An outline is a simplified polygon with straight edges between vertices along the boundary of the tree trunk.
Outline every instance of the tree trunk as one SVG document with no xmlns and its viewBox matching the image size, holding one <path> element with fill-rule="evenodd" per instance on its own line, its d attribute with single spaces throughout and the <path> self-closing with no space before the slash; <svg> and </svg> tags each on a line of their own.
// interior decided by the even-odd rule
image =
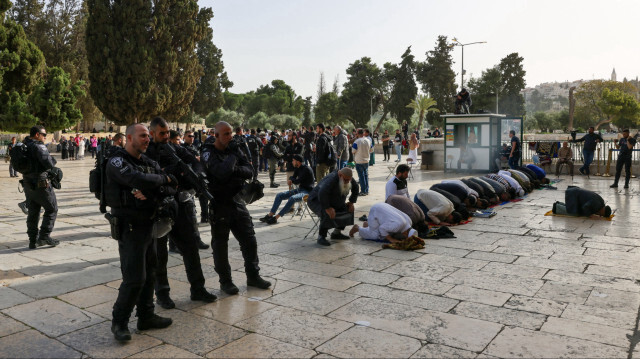
<svg viewBox="0 0 640 359">
<path fill-rule="evenodd" d="M 573 94 L 576 87 L 574 86 L 570 88 L 569 93 L 569 131 L 573 131 L 574 114 L 576 101 Z"/>
<path fill-rule="evenodd" d="M 601 125 L 612 122 L 612 119 L 606 119 L 599 121 L 594 127 L 595 130 L 598 130 Z"/>
<path fill-rule="evenodd" d="M 388 113 L 388 110 L 385 109 L 382 116 L 379 121 L 374 131 L 374 133 L 378 131 L 379 129 L 379 128 L 383 122 L 385 120 Z"/>
</svg>

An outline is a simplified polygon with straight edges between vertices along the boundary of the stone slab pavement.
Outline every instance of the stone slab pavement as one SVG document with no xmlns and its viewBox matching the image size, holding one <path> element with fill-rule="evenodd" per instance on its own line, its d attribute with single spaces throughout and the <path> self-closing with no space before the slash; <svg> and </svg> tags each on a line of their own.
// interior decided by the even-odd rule
<svg viewBox="0 0 640 359">
<path fill-rule="evenodd" d="M 121 277 L 116 242 L 110 238 L 108 225 L 98 210 L 97 200 L 88 190 L 88 173 L 94 162 L 89 158 L 78 161 L 59 161 L 65 175 L 62 189 L 56 192 L 60 209 L 54 235 L 62 242 L 58 247 L 27 250 L 26 219 L 16 204 L 24 199 L 16 179 L 9 177 L 6 163 L 0 164 L 0 288 L 0 357 L 59 358 L 147 357 L 214 358 L 287 357 L 301 358 L 360 357 L 480 357 L 637 357 L 638 319 L 640 304 L 640 230 L 640 185 L 635 178 L 629 190 L 607 188 L 613 180 L 601 177 L 561 176 L 556 190 L 536 190 L 522 200 L 497 207 L 497 216 L 454 227 L 456 239 L 428 240 L 425 249 L 407 253 L 381 249 L 380 244 L 357 238 L 338 242 L 327 248 L 317 246 L 314 237 L 303 239 L 313 224 L 308 217 L 285 217 L 271 227 L 256 220 L 267 212 L 277 191 L 267 188 L 265 198 L 249 207 L 255 221 L 263 275 L 274 283 L 270 290 L 247 289 L 244 283 L 242 258 L 237 241 L 231 240 L 230 260 L 241 295 L 228 297 L 219 291 L 210 251 L 200 251 L 208 288 L 220 296 L 218 301 L 207 305 L 189 300 L 189 287 L 180 255 L 170 255 L 169 274 L 177 309 L 158 311 L 174 319 L 174 325 L 164 330 L 135 332 L 131 343 L 117 344 L 109 331 L 111 310 Z M 563 200 L 566 187 L 572 184 L 599 192 L 616 211 L 613 221 L 543 216 L 555 200 Z M 379 160 L 370 170 L 371 194 L 358 200 L 355 217 L 365 214 L 373 203 L 382 201 L 389 164 Z M 445 178 L 458 178 L 460 174 L 416 170 L 409 186 L 411 194 Z M 210 227 L 199 225 L 204 242 L 210 241 Z M 277 181 L 284 183 L 284 174 L 278 173 Z M 268 183 L 265 172 L 259 178 Z M 135 329 L 135 316 L 129 326 Z"/>
</svg>

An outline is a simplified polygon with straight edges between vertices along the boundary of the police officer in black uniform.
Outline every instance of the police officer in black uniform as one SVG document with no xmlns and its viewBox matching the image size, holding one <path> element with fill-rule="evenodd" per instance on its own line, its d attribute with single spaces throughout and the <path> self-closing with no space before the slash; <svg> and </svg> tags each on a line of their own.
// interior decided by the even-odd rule
<svg viewBox="0 0 640 359">
<path fill-rule="evenodd" d="M 247 143 L 246 138 L 246 137 L 243 132 L 243 128 L 242 127 L 238 127 L 235 129 L 236 133 L 233 137 L 233 140 L 238 143 L 237 144 L 238 147 L 243 153 L 250 163 L 251 161 L 252 163 L 252 155 Z"/>
<path fill-rule="evenodd" d="M 260 161 L 260 151 L 264 146 L 262 142 L 256 135 L 256 130 L 251 128 L 250 136 L 246 137 L 245 141 L 249 149 L 251 156 L 252 161 L 251 161 L 253 168 L 254 172 L 253 181 L 257 180 L 259 163 Z"/>
<path fill-rule="evenodd" d="M 116 340 L 123 341 L 132 339 L 127 323 L 135 305 L 138 319 L 137 328 L 141 330 L 167 327 L 173 323 L 171 319 L 158 316 L 154 313 L 153 292 L 157 262 L 156 253 L 156 240 L 152 235 L 153 224 L 159 201 L 166 197 L 175 194 L 176 177 L 163 173 L 157 163 L 144 155 L 149 144 L 149 134 L 145 126 L 139 124 L 129 125 L 126 132 L 127 140 L 125 148 L 118 148 L 107 164 L 106 169 L 105 198 L 111 209 L 112 236 L 117 239 L 123 278 L 117 299 L 113 307 L 112 331 Z"/>
<path fill-rule="evenodd" d="M 54 227 L 58 209 L 56 197 L 48 177 L 48 170 L 55 168 L 56 160 L 52 158 L 43 142 L 46 138 L 47 133 L 43 126 L 33 126 L 30 130 L 30 136 L 23 141 L 24 145 L 29 149 L 29 153 L 33 161 L 30 170 L 23 174 L 23 179 L 21 182 L 23 186 L 26 198 L 26 205 L 28 212 L 27 221 L 27 232 L 29 240 L 29 248 L 34 249 L 38 246 L 48 245 L 55 246 L 59 244 L 59 241 L 50 237 L 50 235 Z M 44 208 L 43 220 L 39 230 L 38 229 L 41 208 Z"/>
<path fill-rule="evenodd" d="M 202 159 L 206 169 L 209 182 L 209 189 L 214 198 L 210 209 L 213 257 L 215 270 L 219 276 L 221 290 L 228 294 L 237 294 L 239 290 L 232 280 L 231 268 L 228 259 L 228 243 L 230 230 L 239 242 L 244 261 L 245 271 L 247 278 L 247 285 L 264 289 L 270 288 L 271 283 L 260 277 L 259 273 L 257 243 L 251 217 L 244 202 L 239 195 L 245 181 L 251 179 L 253 175 L 253 168 L 232 139 L 232 128 L 227 122 L 218 122 L 215 127 L 216 142 L 212 145 L 206 146 L 202 154 Z"/>
<path fill-rule="evenodd" d="M 189 151 L 194 157 L 200 161 L 200 148 L 195 142 L 197 131 L 194 135 L 193 131 L 187 130 L 184 135 L 184 142 L 183 147 Z M 199 200 L 201 212 L 201 223 L 208 223 L 208 199 L 204 196 L 199 196 Z M 207 249 L 208 247 L 200 249 Z"/>
<path fill-rule="evenodd" d="M 156 159 L 164 171 L 177 177 L 181 184 L 176 195 L 176 200 L 178 204 L 178 214 L 170 234 L 176 246 L 183 256 L 187 278 L 191 286 L 191 300 L 209 302 L 216 301 L 216 296 L 208 292 L 205 288 L 205 279 L 202 271 L 198 247 L 199 232 L 194 231 L 194 225 L 197 221 L 195 214 L 195 202 L 193 196 L 195 192 L 184 179 L 180 182 L 181 172 L 175 165 L 174 161 L 168 153 L 172 149 L 182 161 L 192 166 L 195 172 L 202 171 L 200 162 L 190 153 L 182 147 L 168 143 L 169 135 L 168 123 L 162 117 L 155 117 L 150 124 L 150 133 L 152 137 L 147 153 L 150 158 Z M 167 246 L 168 235 L 157 239 L 157 248 L 158 264 L 155 290 L 158 304 L 166 309 L 174 308 L 175 304 L 169 295 L 170 289 L 167 273 L 168 250 Z M 163 149 L 162 146 L 171 146 L 170 149 Z"/>
<path fill-rule="evenodd" d="M 636 142 L 634 138 L 629 136 L 629 129 L 624 129 L 622 135 L 624 136 L 617 141 L 619 142 L 615 144 L 616 148 L 619 149 L 619 154 L 618 159 L 616 163 L 616 171 L 614 179 L 614 183 L 609 188 L 617 188 L 622 169 L 624 166 L 625 170 L 625 183 L 624 187 L 625 189 L 629 188 L 629 184 L 631 176 L 632 152 Z"/>
</svg>

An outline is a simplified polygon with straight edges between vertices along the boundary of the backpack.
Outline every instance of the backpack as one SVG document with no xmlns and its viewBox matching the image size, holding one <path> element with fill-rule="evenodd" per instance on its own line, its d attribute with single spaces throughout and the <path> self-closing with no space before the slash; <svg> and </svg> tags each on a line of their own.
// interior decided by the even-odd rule
<svg viewBox="0 0 640 359">
<path fill-rule="evenodd" d="M 101 200 L 102 184 L 103 178 L 103 174 L 106 174 L 106 165 L 108 161 L 108 158 L 105 153 L 101 150 L 96 157 L 95 167 L 89 173 L 89 189 L 92 194 L 93 192 L 97 199 Z"/>
<path fill-rule="evenodd" d="M 30 152 L 30 145 L 22 143 L 16 143 L 11 149 L 9 153 L 10 157 L 10 163 L 14 170 L 22 174 L 30 172 L 32 168 L 32 156 Z"/>
</svg>

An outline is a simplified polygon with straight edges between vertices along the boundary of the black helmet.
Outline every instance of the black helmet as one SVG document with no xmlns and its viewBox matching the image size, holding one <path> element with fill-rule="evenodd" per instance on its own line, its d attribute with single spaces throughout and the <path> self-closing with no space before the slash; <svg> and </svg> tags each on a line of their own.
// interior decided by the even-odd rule
<svg viewBox="0 0 640 359">
<path fill-rule="evenodd" d="M 462 88 L 461 91 L 463 93 L 467 92 L 466 88 Z"/>
</svg>

